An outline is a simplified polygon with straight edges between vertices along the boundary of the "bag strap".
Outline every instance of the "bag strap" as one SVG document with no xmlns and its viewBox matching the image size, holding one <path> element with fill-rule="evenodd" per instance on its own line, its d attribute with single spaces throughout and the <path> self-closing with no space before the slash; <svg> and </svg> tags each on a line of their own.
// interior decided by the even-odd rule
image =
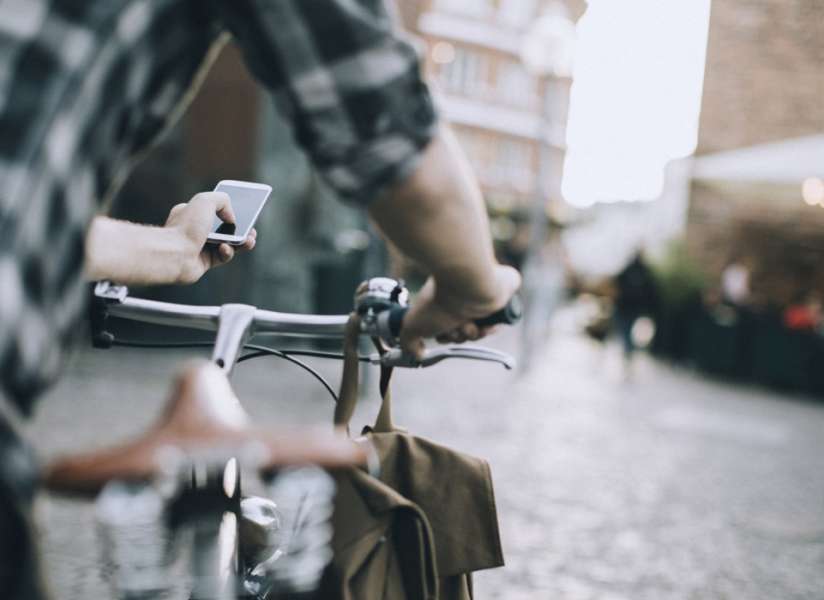
<svg viewBox="0 0 824 600">
<path fill-rule="evenodd" d="M 343 350 L 344 356 L 342 374 L 337 403 L 334 414 L 334 425 L 345 430 L 349 435 L 349 423 L 352 417 L 357 401 L 359 386 L 359 372 L 360 368 L 358 356 L 358 347 L 360 328 L 360 318 L 358 314 L 353 312 L 349 317 L 345 330 L 343 342 Z"/>
<path fill-rule="evenodd" d="M 379 390 L 381 395 L 381 406 L 373 428 L 375 432 L 382 433 L 391 432 L 395 430 L 392 418 L 391 392 L 389 386 L 391 377 L 393 372 L 393 368 L 381 365 L 380 370 Z M 379 339 L 373 338 L 373 342 L 381 356 L 387 351 L 383 344 Z"/>
<path fill-rule="evenodd" d="M 360 366 L 359 361 L 359 353 L 360 317 L 355 313 L 351 313 L 345 329 L 344 340 L 344 357 L 342 374 L 337 403 L 334 414 L 334 423 L 336 427 L 343 428 L 349 435 L 349 425 L 358 399 Z M 380 382 L 381 404 L 378 415 L 372 430 L 380 433 L 394 431 L 391 413 L 391 396 L 389 385 L 393 369 L 389 367 L 380 366 Z M 379 339 L 373 338 L 374 343 L 380 355 L 385 353 L 386 349 Z"/>
</svg>

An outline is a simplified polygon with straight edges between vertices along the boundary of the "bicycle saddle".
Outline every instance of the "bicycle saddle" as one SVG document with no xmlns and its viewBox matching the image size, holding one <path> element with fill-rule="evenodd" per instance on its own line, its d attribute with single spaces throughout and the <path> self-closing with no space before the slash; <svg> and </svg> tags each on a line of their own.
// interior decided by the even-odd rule
<svg viewBox="0 0 824 600">
<path fill-rule="evenodd" d="M 224 373 L 212 363 L 201 360 L 186 367 L 178 378 L 171 398 L 157 423 L 141 436 L 120 446 L 59 458 L 47 467 L 44 478 L 46 487 L 53 491 L 74 494 L 96 494 L 109 480 L 149 480 L 159 474 L 163 467 L 163 455 L 168 456 L 170 451 L 178 456 L 204 454 L 215 457 L 216 453 L 226 459 L 253 449 L 257 467 L 264 471 L 287 465 L 312 464 L 330 468 L 366 463 L 366 449 L 347 439 L 327 431 L 273 431 L 251 426 L 249 417 L 234 394 Z"/>
</svg>

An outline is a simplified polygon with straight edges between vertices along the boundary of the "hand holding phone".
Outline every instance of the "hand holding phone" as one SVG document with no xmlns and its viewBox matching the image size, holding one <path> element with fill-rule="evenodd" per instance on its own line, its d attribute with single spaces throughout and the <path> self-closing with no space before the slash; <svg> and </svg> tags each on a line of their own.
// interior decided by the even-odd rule
<svg viewBox="0 0 824 600">
<path fill-rule="evenodd" d="M 216 244 L 225 243 L 233 245 L 242 245 L 251 231 L 272 189 L 270 185 L 232 180 L 221 180 L 213 191 L 226 193 L 229 197 L 236 222 L 232 223 L 225 222 L 216 216 L 211 231 L 207 237 L 207 242 Z"/>
</svg>

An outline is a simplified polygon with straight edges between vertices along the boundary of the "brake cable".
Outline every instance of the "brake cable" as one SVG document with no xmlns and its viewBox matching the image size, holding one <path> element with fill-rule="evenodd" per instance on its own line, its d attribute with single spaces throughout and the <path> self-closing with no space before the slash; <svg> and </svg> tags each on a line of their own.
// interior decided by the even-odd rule
<svg viewBox="0 0 824 600">
<path fill-rule="evenodd" d="M 237 363 L 265 356 L 274 356 L 285 360 L 300 367 L 314 377 L 332 397 L 336 404 L 338 400 L 338 396 L 326 379 L 317 371 L 309 365 L 293 356 L 301 356 L 341 360 L 345 357 L 341 353 L 307 350 L 291 349 L 281 350 L 254 344 L 245 344 L 243 348 L 253 351 L 238 358 Z M 132 341 L 115 339 L 111 345 L 116 346 L 150 349 L 202 348 L 215 346 L 213 341 L 196 341 L 161 343 Z M 359 362 L 370 362 L 370 356 L 359 356 Z"/>
<path fill-rule="evenodd" d="M 263 356 L 276 356 L 294 364 L 300 367 L 312 375 L 326 390 L 332 397 L 336 405 L 338 401 L 338 396 L 325 378 L 321 374 L 304 362 L 297 359 L 293 358 L 286 353 L 281 351 L 258 345 L 246 344 L 244 348 L 255 351 L 237 358 L 238 363 L 251 359 Z"/>
</svg>

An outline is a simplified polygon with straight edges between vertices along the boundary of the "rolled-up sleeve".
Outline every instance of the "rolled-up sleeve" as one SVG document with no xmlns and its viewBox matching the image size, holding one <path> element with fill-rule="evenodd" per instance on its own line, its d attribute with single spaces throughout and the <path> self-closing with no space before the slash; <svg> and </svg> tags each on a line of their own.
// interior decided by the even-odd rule
<svg viewBox="0 0 824 600">
<path fill-rule="evenodd" d="M 413 46 L 396 31 L 382 0 L 226 0 L 220 4 L 223 20 L 235 37 L 256 77 L 275 93 L 278 105 L 292 124 L 297 142 L 307 153 L 315 166 L 344 199 L 366 205 L 386 188 L 406 177 L 415 167 L 423 149 L 434 135 L 437 119 L 428 88 L 421 78 L 419 59 Z"/>
</svg>

